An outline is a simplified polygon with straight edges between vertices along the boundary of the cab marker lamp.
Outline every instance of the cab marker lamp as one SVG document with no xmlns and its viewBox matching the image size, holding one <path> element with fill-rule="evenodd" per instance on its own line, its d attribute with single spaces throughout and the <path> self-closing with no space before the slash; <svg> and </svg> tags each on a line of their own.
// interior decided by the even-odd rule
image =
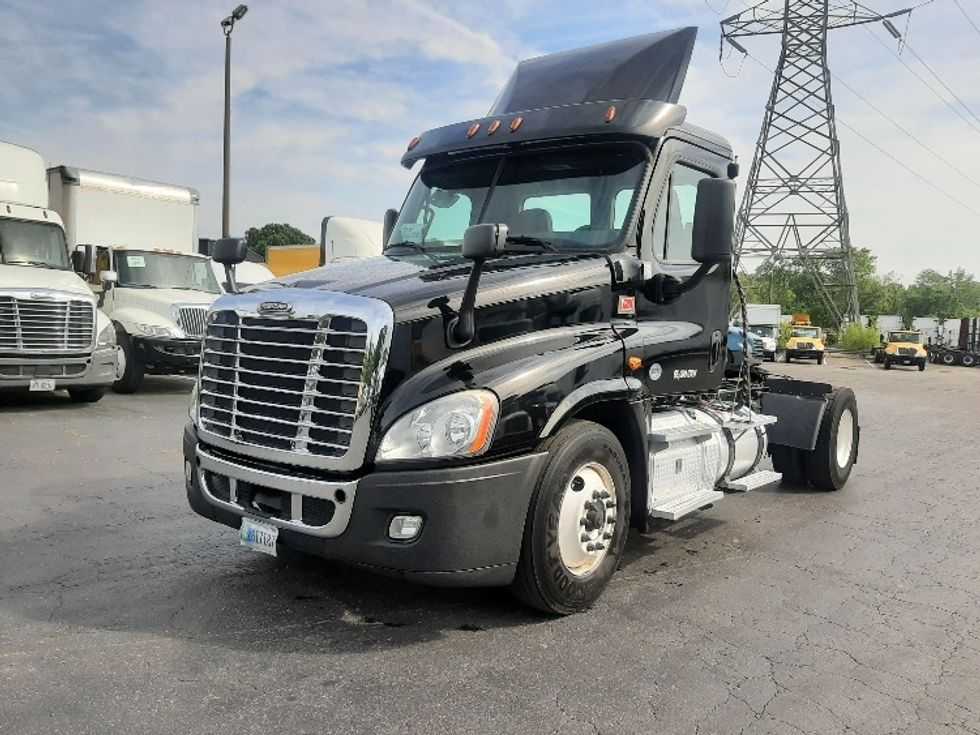
<svg viewBox="0 0 980 735">
<path fill-rule="evenodd" d="M 385 434 L 378 450 L 377 461 L 403 460 L 448 457 L 469 457 L 481 455 L 489 448 L 499 410 L 499 402 L 495 394 L 488 390 L 478 389 L 462 391 L 439 398 L 414 409 L 397 420 Z"/>
</svg>

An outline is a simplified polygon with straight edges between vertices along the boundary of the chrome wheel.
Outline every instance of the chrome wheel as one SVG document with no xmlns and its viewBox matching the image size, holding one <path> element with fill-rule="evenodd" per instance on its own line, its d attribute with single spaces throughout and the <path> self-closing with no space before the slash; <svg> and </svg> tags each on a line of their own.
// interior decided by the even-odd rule
<svg viewBox="0 0 980 735">
<path fill-rule="evenodd" d="M 854 416 L 850 409 L 846 409 L 842 413 L 839 420 L 837 432 L 836 451 L 836 460 L 838 467 L 843 468 L 847 467 L 851 458 L 854 439 Z"/>
<path fill-rule="evenodd" d="M 115 380 L 118 381 L 124 377 L 127 365 L 125 350 L 121 345 L 117 345 L 116 350 L 116 359 Z"/>
<path fill-rule="evenodd" d="M 590 462 L 578 468 L 564 491 L 559 516 L 558 538 L 561 560 L 571 575 L 585 576 L 594 570 L 606 556 L 614 531 L 616 516 L 616 504 L 615 485 L 611 475 L 605 467 L 595 462 Z"/>
</svg>

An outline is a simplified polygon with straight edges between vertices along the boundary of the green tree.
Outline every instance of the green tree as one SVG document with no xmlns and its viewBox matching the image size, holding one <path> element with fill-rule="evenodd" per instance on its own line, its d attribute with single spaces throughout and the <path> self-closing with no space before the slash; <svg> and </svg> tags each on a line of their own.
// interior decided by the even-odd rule
<svg viewBox="0 0 980 735">
<path fill-rule="evenodd" d="M 314 238 L 287 223 L 270 223 L 258 228 L 252 227 L 247 230 L 245 234 L 248 248 L 257 253 L 264 256 L 267 248 L 274 246 L 305 244 L 311 244 L 315 242 Z"/>
</svg>

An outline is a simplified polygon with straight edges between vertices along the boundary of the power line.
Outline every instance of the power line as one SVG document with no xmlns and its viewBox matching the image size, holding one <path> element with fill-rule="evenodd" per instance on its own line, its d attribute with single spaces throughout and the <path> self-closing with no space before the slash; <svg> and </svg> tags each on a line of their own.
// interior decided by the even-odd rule
<svg viewBox="0 0 980 735">
<path fill-rule="evenodd" d="M 980 182 L 946 159 L 869 100 L 861 94 L 845 81 L 831 71 L 831 75 L 837 83 L 842 85 L 877 113 L 941 162 L 975 186 L 980 187 Z"/>
<path fill-rule="evenodd" d="M 980 211 L 974 209 L 951 194 L 944 189 L 913 169 L 904 162 L 858 131 L 839 117 L 835 115 L 836 121 L 898 165 L 927 185 L 948 199 L 980 218 Z M 769 67 L 750 53 L 746 52 L 745 55 L 766 71 L 774 73 Z"/>
<path fill-rule="evenodd" d="M 958 0 L 952 0 L 961 13 L 966 19 L 976 32 L 980 35 L 980 29 L 977 25 L 967 13 Z"/>
<path fill-rule="evenodd" d="M 915 51 L 912 47 L 905 43 L 904 46 L 939 82 L 960 104 L 979 124 L 980 118 L 942 79 Z"/>
<path fill-rule="evenodd" d="M 980 127 L 971 120 L 957 107 L 951 103 L 944 97 L 910 65 L 906 61 L 902 56 L 897 53 L 883 41 L 869 28 L 865 27 L 871 36 L 909 71 L 931 92 L 945 105 L 955 112 L 960 118 L 976 132 L 980 135 Z"/>
</svg>

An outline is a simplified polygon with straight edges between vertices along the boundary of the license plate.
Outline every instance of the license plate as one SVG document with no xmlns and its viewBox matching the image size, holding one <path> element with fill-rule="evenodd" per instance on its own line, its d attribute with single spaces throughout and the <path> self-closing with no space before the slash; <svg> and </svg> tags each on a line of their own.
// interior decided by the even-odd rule
<svg viewBox="0 0 980 735">
<path fill-rule="evenodd" d="M 243 517 L 239 536 L 241 545 L 266 554 L 277 556 L 276 545 L 279 529 L 275 526 Z"/>
<path fill-rule="evenodd" d="M 29 391 L 52 391 L 56 389 L 56 381 L 53 379 L 31 379 Z"/>
</svg>

